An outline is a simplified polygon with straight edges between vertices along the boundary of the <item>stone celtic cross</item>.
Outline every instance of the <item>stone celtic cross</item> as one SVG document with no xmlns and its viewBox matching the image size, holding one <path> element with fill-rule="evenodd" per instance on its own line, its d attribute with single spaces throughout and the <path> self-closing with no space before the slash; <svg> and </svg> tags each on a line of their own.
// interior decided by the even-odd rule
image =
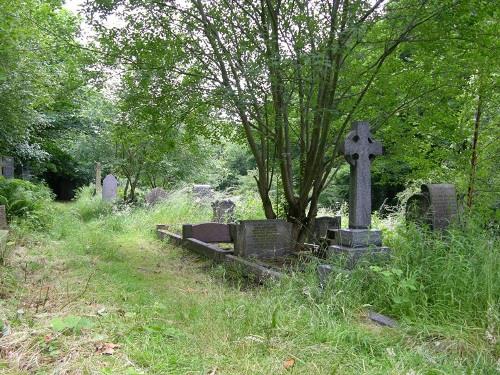
<svg viewBox="0 0 500 375">
<path fill-rule="evenodd" d="M 377 155 L 381 155 L 383 150 L 381 143 L 374 140 L 371 134 L 368 122 L 353 122 L 352 127 L 341 147 L 341 151 L 347 161 L 350 165 L 350 181 L 349 204 L 349 228 L 356 229 L 366 229 L 370 227 L 371 221 L 371 174 L 370 172 L 371 162 Z"/>
</svg>

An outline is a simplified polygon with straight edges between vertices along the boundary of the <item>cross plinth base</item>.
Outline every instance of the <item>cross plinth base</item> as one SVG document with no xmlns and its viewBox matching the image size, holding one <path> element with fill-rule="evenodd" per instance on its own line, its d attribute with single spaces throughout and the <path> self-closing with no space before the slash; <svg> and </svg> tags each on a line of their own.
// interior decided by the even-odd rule
<svg viewBox="0 0 500 375">
<path fill-rule="evenodd" d="M 371 262 L 385 260 L 390 256 L 390 248 L 382 246 L 382 236 L 380 230 L 360 229 L 335 229 L 328 231 L 328 237 L 331 243 L 326 252 L 327 257 L 336 256 L 344 256 L 346 259 L 346 267 L 351 269 L 362 259 L 366 259 Z"/>
</svg>

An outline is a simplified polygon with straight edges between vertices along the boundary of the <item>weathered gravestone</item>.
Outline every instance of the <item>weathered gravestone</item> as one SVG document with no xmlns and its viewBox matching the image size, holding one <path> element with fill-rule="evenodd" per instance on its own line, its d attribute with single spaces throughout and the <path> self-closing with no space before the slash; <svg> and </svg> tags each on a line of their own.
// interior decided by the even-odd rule
<svg viewBox="0 0 500 375">
<path fill-rule="evenodd" d="M 269 258 L 285 256 L 291 253 L 294 249 L 294 243 L 292 233 L 293 224 L 282 220 L 244 220 L 237 225 L 233 226 L 234 248 L 235 255 L 242 257 Z"/>
<path fill-rule="evenodd" d="M 102 194 L 101 175 L 101 165 L 98 161 L 96 164 L 95 171 L 96 175 L 95 176 L 95 182 L 96 196 L 98 196 Z"/>
<path fill-rule="evenodd" d="M 213 215 L 212 221 L 219 223 L 224 223 L 234 221 L 234 217 L 235 203 L 229 199 L 224 200 L 217 200 L 212 203 Z"/>
<path fill-rule="evenodd" d="M 428 225 L 435 230 L 442 230 L 447 228 L 451 222 L 457 218 L 458 212 L 457 196 L 455 186 L 451 184 L 425 184 L 421 186 L 421 192 L 413 195 L 409 198 L 406 204 L 406 220 L 422 225 Z"/>
<path fill-rule="evenodd" d="M 214 194 L 214 192 L 211 186 L 209 185 L 194 185 L 192 191 L 193 194 L 196 199 L 201 200 L 207 200 L 212 198 Z"/>
<path fill-rule="evenodd" d="M 326 238 L 328 229 L 337 229 L 341 228 L 341 216 L 336 216 L 332 217 L 328 216 L 322 217 L 317 217 L 314 222 L 313 227 L 311 231 L 308 236 L 308 241 L 311 243 L 319 243 L 322 239 Z"/>
<path fill-rule="evenodd" d="M 232 241 L 230 234 L 229 227 L 227 224 L 213 223 L 202 223 L 194 225 L 190 224 L 184 224 L 182 227 L 182 238 L 185 239 L 191 238 L 208 243 L 228 243 Z"/>
<path fill-rule="evenodd" d="M 15 168 L 14 163 L 14 158 L 12 157 L 4 157 L 6 156 L 2 157 L 2 175 L 6 178 L 14 178 L 14 172 Z"/>
<path fill-rule="evenodd" d="M 8 229 L 7 217 L 6 213 L 6 209 L 5 205 L 0 205 L 0 229 Z"/>
<path fill-rule="evenodd" d="M 146 195 L 145 200 L 148 205 L 152 206 L 164 200 L 168 197 L 168 193 L 163 189 L 159 187 L 155 187 L 157 188 L 154 188 Z"/>
<path fill-rule="evenodd" d="M 116 199 L 117 195 L 118 182 L 116 178 L 116 177 L 111 174 L 110 174 L 105 177 L 103 181 L 102 194 L 102 199 L 106 201 L 112 201 Z"/>
<path fill-rule="evenodd" d="M 374 255 L 380 253 L 387 254 L 389 249 L 382 246 L 382 239 L 380 230 L 370 229 L 371 223 L 371 176 L 370 171 L 371 163 L 377 155 L 382 155 L 382 147 L 381 143 L 373 139 L 368 122 L 354 122 L 351 129 L 340 149 L 350 166 L 349 218 L 349 229 L 328 230 L 328 235 L 334 244 L 328 247 L 328 254 L 346 254 L 348 260 L 347 267 L 353 267 L 361 256 L 368 255 Z"/>
</svg>

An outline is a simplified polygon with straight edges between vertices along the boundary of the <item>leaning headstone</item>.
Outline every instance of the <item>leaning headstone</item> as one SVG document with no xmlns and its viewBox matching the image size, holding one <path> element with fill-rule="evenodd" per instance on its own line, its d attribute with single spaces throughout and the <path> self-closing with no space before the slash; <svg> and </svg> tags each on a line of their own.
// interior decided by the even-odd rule
<svg viewBox="0 0 500 375">
<path fill-rule="evenodd" d="M 293 224 L 282 220 L 243 220 L 236 227 L 236 236 L 234 246 L 234 254 L 241 257 L 270 258 L 285 256 L 291 253 L 294 249 L 294 243 L 292 233 Z"/>
<path fill-rule="evenodd" d="M 373 139 L 368 122 L 354 122 L 351 129 L 340 149 L 350 166 L 349 218 L 349 229 L 328 229 L 328 237 L 332 239 L 333 244 L 328 249 L 329 255 L 336 254 L 342 254 L 347 255 L 347 267 L 352 268 L 362 256 L 370 255 L 387 254 L 390 250 L 386 247 L 382 247 L 382 238 L 380 230 L 370 229 L 371 223 L 371 179 L 370 168 L 375 156 L 382 154 L 382 147 L 381 143 Z"/>
<path fill-rule="evenodd" d="M 168 198 L 168 193 L 163 189 L 159 187 L 156 187 L 146 194 L 145 199 L 146 203 L 151 206 L 152 206 Z"/>
<path fill-rule="evenodd" d="M 193 194 L 196 199 L 203 200 L 208 200 L 212 198 L 214 194 L 214 192 L 211 186 L 209 185 L 194 185 L 192 191 Z"/>
<path fill-rule="evenodd" d="M 314 222 L 313 227 L 308 237 L 308 241 L 311 243 L 319 243 L 322 239 L 326 238 L 328 229 L 337 229 L 341 228 L 341 216 L 332 216 L 334 217 L 327 216 L 322 217 L 317 217 Z"/>
<path fill-rule="evenodd" d="M 110 174 L 105 177 L 103 181 L 102 194 L 102 199 L 106 201 L 112 201 L 116 199 L 117 195 L 118 182 L 116 178 L 116 177 L 111 174 Z"/>
<path fill-rule="evenodd" d="M 6 209 L 5 205 L 0 205 L 0 229 L 8 229 L 7 217 L 6 213 Z"/>
<path fill-rule="evenodd" d="M 234 217 L 235 203 L 229 199 L 223 200 L 217 200 L 212 203 L 213 215 L 212 221 L 219 223 L 225 223 L 229 222 L 234 221 Z"/>
<path fill-rule="evenodd" d="M 98 161 L 96 164 L 95 171 L 95 184 L 96 196 L 98 196 L 102 194 L 101 175 L 101 165 Z"/>
<path fill-rule="evenodd" d="M 31 167 L 30 169 L 29 165 L 25 165 L 23 164 L 21 172 L 22 179 L 28 181 L 30 181 L 32 178 Z"/>
<path fill-rule="evenodd" d="M 12 157 L 4 157 L 6 156 L 2 157 L 2 175 L 6 178 L 14 178 L 14 168 L 15 170 L 14 163 L 14 158 Z"/>
<path fill-rule="evenodd" d="M 458 211 L 457 196 L 455 186 L 451 184 L 425 184 L 421 186 L 421 192 L 413 195 L 409 198 L 406 204 L 406 220 L 422 225 L 428 225 L 434 230 L 442 230 L 447 228 L 458 216 Z"/>
</svg>

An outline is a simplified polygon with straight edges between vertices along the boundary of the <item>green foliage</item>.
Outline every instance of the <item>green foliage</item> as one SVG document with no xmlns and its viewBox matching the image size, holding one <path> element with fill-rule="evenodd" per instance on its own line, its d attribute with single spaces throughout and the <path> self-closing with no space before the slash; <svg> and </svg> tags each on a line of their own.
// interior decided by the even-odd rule
<svg viewBox="0 0 500 375">
<path fill-rule="evenodd" d="M 374 265 L 358 269 L 352 275 L 333 278 L 330 293 L 336 293 L 340 290 L 353 304 L 369 304 L 379 311 L 401 318 L 423 320 L 437 324 L 444 320 L 458 324 L 476 324 L 485 326 L 490 323 L 485 319 L 490 310 L 499 311 L 500 305 L 500 244 L 494 232 L 484 228 L 475 220 L 470 220 L 464 228 L 454 228 L 445 233 L 430 232 L 410 226 L 399 225 L 386 241 L 393 253 L 393 261 L 386 265 Z"/>
<path fill-rule="evenodd" d="M 7 217 L 11 220 L 18 218 L 23 219 L 25 224 L 31 227 L 38 227 L 42 228 L 51 221 L 51 212 L 49 203 L 54 199 L 51 191 L 45 186 L 41 184 L 35 184 L 27 181 L 16 179 L 7 179 L 0 176 L 0 203 L 6 206 Z"/>
<path fill-rule="evenodd" d="M 95 190 L 93 184 L 88 186 L 84 186 L 78 189 L 75 199 L 75 211 L 84 222 L 89 221 L 97 218 L 106 216 L 112 212 L 113 207 L 112 203 L 107 202 L 103 201 L 101 197 L 94 194 Z"/>
<path fill-rule="evenodd" d="M 82 330 L 91 328 L 94 324 L 87 318 L 70 315 L 63 318 L 55 318 L 51 320 L 51 326 L 53 330 L 57 332 L 61 332 L 71 334 L 80 334 Z"/>
</svg>

